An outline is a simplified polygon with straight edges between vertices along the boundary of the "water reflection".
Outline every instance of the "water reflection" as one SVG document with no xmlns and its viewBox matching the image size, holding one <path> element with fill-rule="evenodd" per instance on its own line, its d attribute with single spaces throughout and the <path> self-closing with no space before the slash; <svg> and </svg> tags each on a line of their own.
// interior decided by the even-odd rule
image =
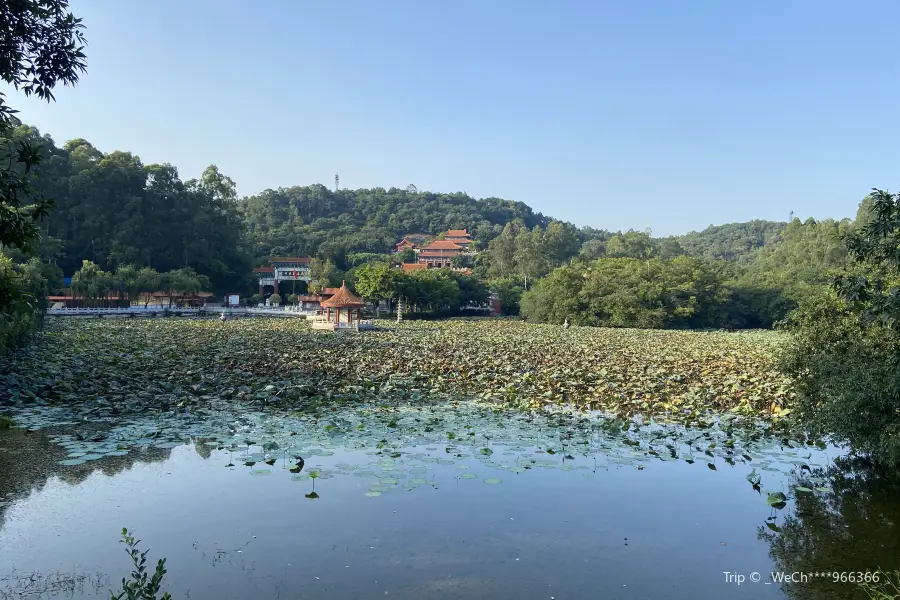
<svg viewBox="0 0 900 600">
<path fill-rule="evenodd" d="M 7 500 L 0 536 L 0 598 L 14 597 L 11 575 L 36 572 L 47 581 L 60 572 L 89 582 L 90 573 L 118 581 L 130 568 L 117 536 L 123 525 L 137 532 L 152 559 L 168 558 L 167 589 L 177 598 L 218 600 L 285 597 L 346 598 L 384 596 L 395 598 L 649 598 L 715 600 L 722 598 L 861 598 L 851 586 L 822 581 L 788 586 L 726 584 L 722 572 L 897 569 L 897 488 L 875 478 L 855 460 L 832 463 L 825 452 L 787 440 L 769 442 L 734 431 L 673 432 L 652 424 L 641 427 L 559 417 L 497 418 L 451 409 L 333 414 L 327 419 L 292 420 L 286 416 L 216 415 L 215 428 L 191 424 L 195 431 L 221 431 L 168 448 L 136 444 L 123 456 L 109 456 L 73 466 L 59 465 L 69 452 L 60 446 L 71 432 L 0 433 L 0 494 Z M 747 479 L 753 469 L 762 476 L 761 491 L 783 490 L 789 499 L 784 510 L 773 510 Z M 116 443 L 147 434 L 148 423 L 130 421 Z M 86 585 L 67 593 L 74 598 L 108 598 L 106 591 Z"/>
<path fill-rule="evenodd" d="M 135 463 L 162 462 L 168 457 L 170 451 L 152 448 L 118 457 L 110 457 L 104 460 L 71 467 L 63 467 L 58 463 L 67 457 L 66 450 L 51 442 L 47 432 L 31 432 L 24 429 L 15 428 L 0 432 L 0 497 L 0 527 L 2 525 L 6 509 L 19 499 L 24 498 L 43 489 L 49 480 L 54 477 L 70 485 L 78 485 L 96 471 L 110 477 L 133 467 Z"/>
<path fill-rule="evenodd" d="M 791 479 L 789 486 L 796 497 L 795 508 L 786 515 L 777 532 L 761 527 L 758 535 L 769 543 L 771 556 L 779 570 L 787 572 L 820 573 L 875 571 L 879 568 L 889 573 L 900 568 L 900 486 L 895 475 L 879 472 L 865 459 L 846 457 L 837 459 L 832 466 L 810 472 L 802 471 Z M 785 590 L 790 598 L 801 600 L 869 598 L 854 585 L 835 583 L 831 576 L 810 578 L 807 583 L 787 584 Z M 810 489 L 820 486 L 823 482 L 834 491 L 827 494 L 813 494 L 797 491 L 797 487 Z"/>
</svg>

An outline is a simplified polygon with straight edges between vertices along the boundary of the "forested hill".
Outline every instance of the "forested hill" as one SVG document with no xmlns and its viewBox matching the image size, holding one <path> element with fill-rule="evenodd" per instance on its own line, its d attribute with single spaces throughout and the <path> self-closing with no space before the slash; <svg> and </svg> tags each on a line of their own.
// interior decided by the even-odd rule
<svg viewBox="0 0 900 600">
<path fill-rule="evenodd" d="M 768 285 L 817 279 L 824 268 L 842 264 L 839 239 L 843 227 L 831 222 L 792 224 L 764 221 L 718 225 L 677 237 L 653 238 L 648 231 L 613 232 L 589 227 L 578 228 L 537 213 L 524 203 L 496 198 L 476 199 L 462 193 L 447 194 L 419 191 L 414 188 L 331 190 L 322 185 L 282 188 L 243 198 L 237 197 L 235 183 L 212 165 L 197 179 L 183 180 L 171 164 L 145 164 L 131 152 L 102 152 L 81 138 L 59 146 L 32 126 L 20 125 L 11 131 L 12 142 L 27 140 L 40 147 L 43 159 L 36 173 L 36 189 L 56 201 L 50 216 L 42 220 L 43 234 L 38 249 L 51 289 L 59 289 L 63 277 L 71 277 L 87 259 L 108 272 L 129 265 L 167 271 L 188 267 L 209 278 L 215 291 L 252 290 L 251 268 L 272 255 L 301 255 L 319 257 L 336 272 L 349 272 L 363 256 L 384 258 L 402 236 L 411 233 L 434 235 L 453 227 L 470 229 L 481 252 L 471 266 L 482 279 L 525 278 L 536 281 L 572 261 L 592 261 L 603 258 L 668 260 L 685 255 L 732 264 L 745 276 Z M 18 263 L 28 260 L 9 247 L 3 251 Z"/>
<path fill-rule="evenodd" d="M 681 236 L 674 236 L 685 252 L 696 257 L 717 260 L 735 261 L 744 264 L 752 262 L 760 248 L 776 244 L 788 223 L 760 220 L 754 220 L 744 223 L 732 223 L 720 225 L 711 225 L 700 232 L 694 231 Z"/>
<path fill-rule="evenodd" d="M 436 234 L 451 228 L 467 228 L 483 247 L 501 232 L 506 223 L 519 219 L 527 228 L 546 227 L 550 220 L 521 202 L 492 198 L 477 200 L 463 193 L 445 194 L 417 191 L 412 185 L 405 189 L 392 188 L 388 190 L 382 188 L 332 191 L 321 184 L 268 190 L 242 200 L 247 230 L 257 255 L 290 255 L 339 257 L 343 252 L 359 252 L 382 253 L 392 249 L 399 238 L 408 233 Z"/>
</svg>

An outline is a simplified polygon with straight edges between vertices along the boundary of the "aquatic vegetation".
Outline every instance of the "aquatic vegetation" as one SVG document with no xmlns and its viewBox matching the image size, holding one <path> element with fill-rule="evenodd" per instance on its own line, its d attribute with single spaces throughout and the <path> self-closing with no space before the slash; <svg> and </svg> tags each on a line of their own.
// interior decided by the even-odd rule
<svg viewBox="0 0 900 600">
<path fill-rule="evenodd" d="M 13 419 L 9 417 L 0 415 L 0 430 L 8 429 L 16 424 Z"/>
<path fill-rule="evenodd" d="M 736 333 L 580 328 L 563 329 L 501 320 L 455 320 L 439 322 L 382 323 L 384 329 L 360 335 L 326 335 L 310 331 L 304 320 L 244 319 L 222 323 L 216 320 L 170 320 L 122 321 L 54 320 L 38 344 L 0 364 L 0 400 L 19 406 L 24 404 L 57 405 L 90 400 L 95 411 L 165 411 L 196 406 L 220 399 L 307 410 L 348 402 L 421 401 L 468 398 L 525 409 L 562 405 L 625 416 L 640 414 L 689 423 L 703 422 L 710 410 L 778 418 L 787 414 L 793 395 L 791 381 L 776 370 L 773 355 L 782 338 L 773 332 Z"/>
<path fill-rule="evenodd" d="M 227 468 L 257 477 L 286 475 L 296 482 L 313 481 L 305 496 L 317 500 L 324 481 L 339 475 L 368 478 L 367 496 L 438 487 L 432 469 L 453 465 L 460 485 L 501 483 L 499 474 L 522 475 L 537 469 L 590 472 L 612 468 L 644 468 L 656 461 L 679 461 L 711 470 L 748 463 L 753 469 L 751 483 L 757 492 L 764 472 L 811 467 L 820 444 L 790 431 L 783 420 L 759 420 L 786 405 L 790 383 L 771 371 L 770 353 L 779 340 L 771 335 L 548 328 L 506 321 L 421 322 L 363 335 L 325 335 L 309 331 L 302 320 L 247 320 L 221 323 L 214 320 L 144 321 L 56 321 L 40 342 L 4 366 L 0 390 L 19 427 L 48 431 L 49 439 L 67 452 L 57 463 L 66 469 L 91 469 L 93 463 L 138 452 L 169 452 L 191 444 L 206 458 L 217 457 Z"/>
</svg>

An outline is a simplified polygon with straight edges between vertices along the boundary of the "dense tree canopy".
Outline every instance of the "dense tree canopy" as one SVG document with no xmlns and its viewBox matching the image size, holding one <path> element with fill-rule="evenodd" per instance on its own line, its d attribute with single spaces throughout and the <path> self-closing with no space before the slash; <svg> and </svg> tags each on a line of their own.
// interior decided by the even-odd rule
<svg viewBox="0 0 900 600">
<path fill-rule="evenodd" d="M 844 252 L 840 259 L 849 263 L 833 280 L 835 294 L 804 298 L 798 310 L 792 313 L 789 324 L 795 332 L 793 343 L 784 356 L 784 368 L 796 378 L 800 414 L 806 424 L 814 431 L 831 435 L 836 441 L 848 443 L 852 449 L 873 456 L 877 461 L 896 469 L 900 461 L 900 303 L 900 196 L 876 190 L 865 209 L 860 211 L 861 220 L 843 234 Z"/>
<path fill-rule="evenodd" d="M 5 97 L 0 93 L 0 250 L 5 251 L 0 257 L 0 352 L 19 343 L 39 320 L 47 286 L 40 260 L 26 258 L 36 253 L 40 240 L 39 221 L 50 213 L 54 202 L 35 183 L 38 168 L 47 157 L 41 140 L 17 137 L 13 132 L 20 122 L 12 116 L 17 112 L 5 102 Z M 0 4 L 0 77 L 6 84 L 28 96 L 35 95 L 47 101 L 54 100 L 53 90 L 58 84 L 74 85 L 86 68 L 84 49 L 83 24 L 68 11 L 68 3 L 63 0 L 22 0 Z"/>
<path fill-rule="evenodd" d="M 506 223 L 519 219 L 527 227 L 544 226 L 550 221 L 523 203 L 493 198 L 477 200 L 463 193 L 443 194 L 394 188 L 387 190 L 382 188 L 332 191 L 322 185 L 267 190 L 243 201 L 246 226 L 256 254 L 262 256 L 267 254 L 312 256 L 320 255 L 341 265 L 348 253 L 359 252 L 383 253 L 393 249 L 397 241 L 407 233 L 437 234 L 450 228 L 466 228 L 471 232 L 477 244 L 484 246 L 500 232 Z"/>
<path fill-rule="evenodd" d="M 590 263 L 557 269 L 522 296 L 521 312 L 528 319 L 542 322 L 561 323 L 567 319 L 574 324 L 649 328 L 718 326 L 723 324 L 724 303 L 728 298 L 719 274 L 705 262 L 695 258 L 682 256 L 669 260 L 656 259 L 642 260 L 631 258 L 602 258 Z"/>
<path fill-rule="evenodd" d="M 699 232 L 694 231 L 674 238 L 686 252 L 697 257 L 715 260 L 719 259 L 738 262 L 744 264 L 751 262 L 760 248 L 776 244 L 782 231 L 785 227 L 785 223 L 759 220 L 755 220 L 744 223 L 732 223 L 716 226 L 712 225 Z"/>
</svg>

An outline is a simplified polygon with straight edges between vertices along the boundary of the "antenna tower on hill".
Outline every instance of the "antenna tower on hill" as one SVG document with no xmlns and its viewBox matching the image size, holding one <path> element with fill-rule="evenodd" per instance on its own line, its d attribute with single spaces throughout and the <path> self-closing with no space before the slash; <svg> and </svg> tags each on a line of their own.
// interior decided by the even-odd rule
<svg viewBox="0 0 900 600">
<path fill-rule="evenodd" d="M 335 192 L 339 191 L 339 175 L 337 172 L 335 175 Z"/>
</svg>

